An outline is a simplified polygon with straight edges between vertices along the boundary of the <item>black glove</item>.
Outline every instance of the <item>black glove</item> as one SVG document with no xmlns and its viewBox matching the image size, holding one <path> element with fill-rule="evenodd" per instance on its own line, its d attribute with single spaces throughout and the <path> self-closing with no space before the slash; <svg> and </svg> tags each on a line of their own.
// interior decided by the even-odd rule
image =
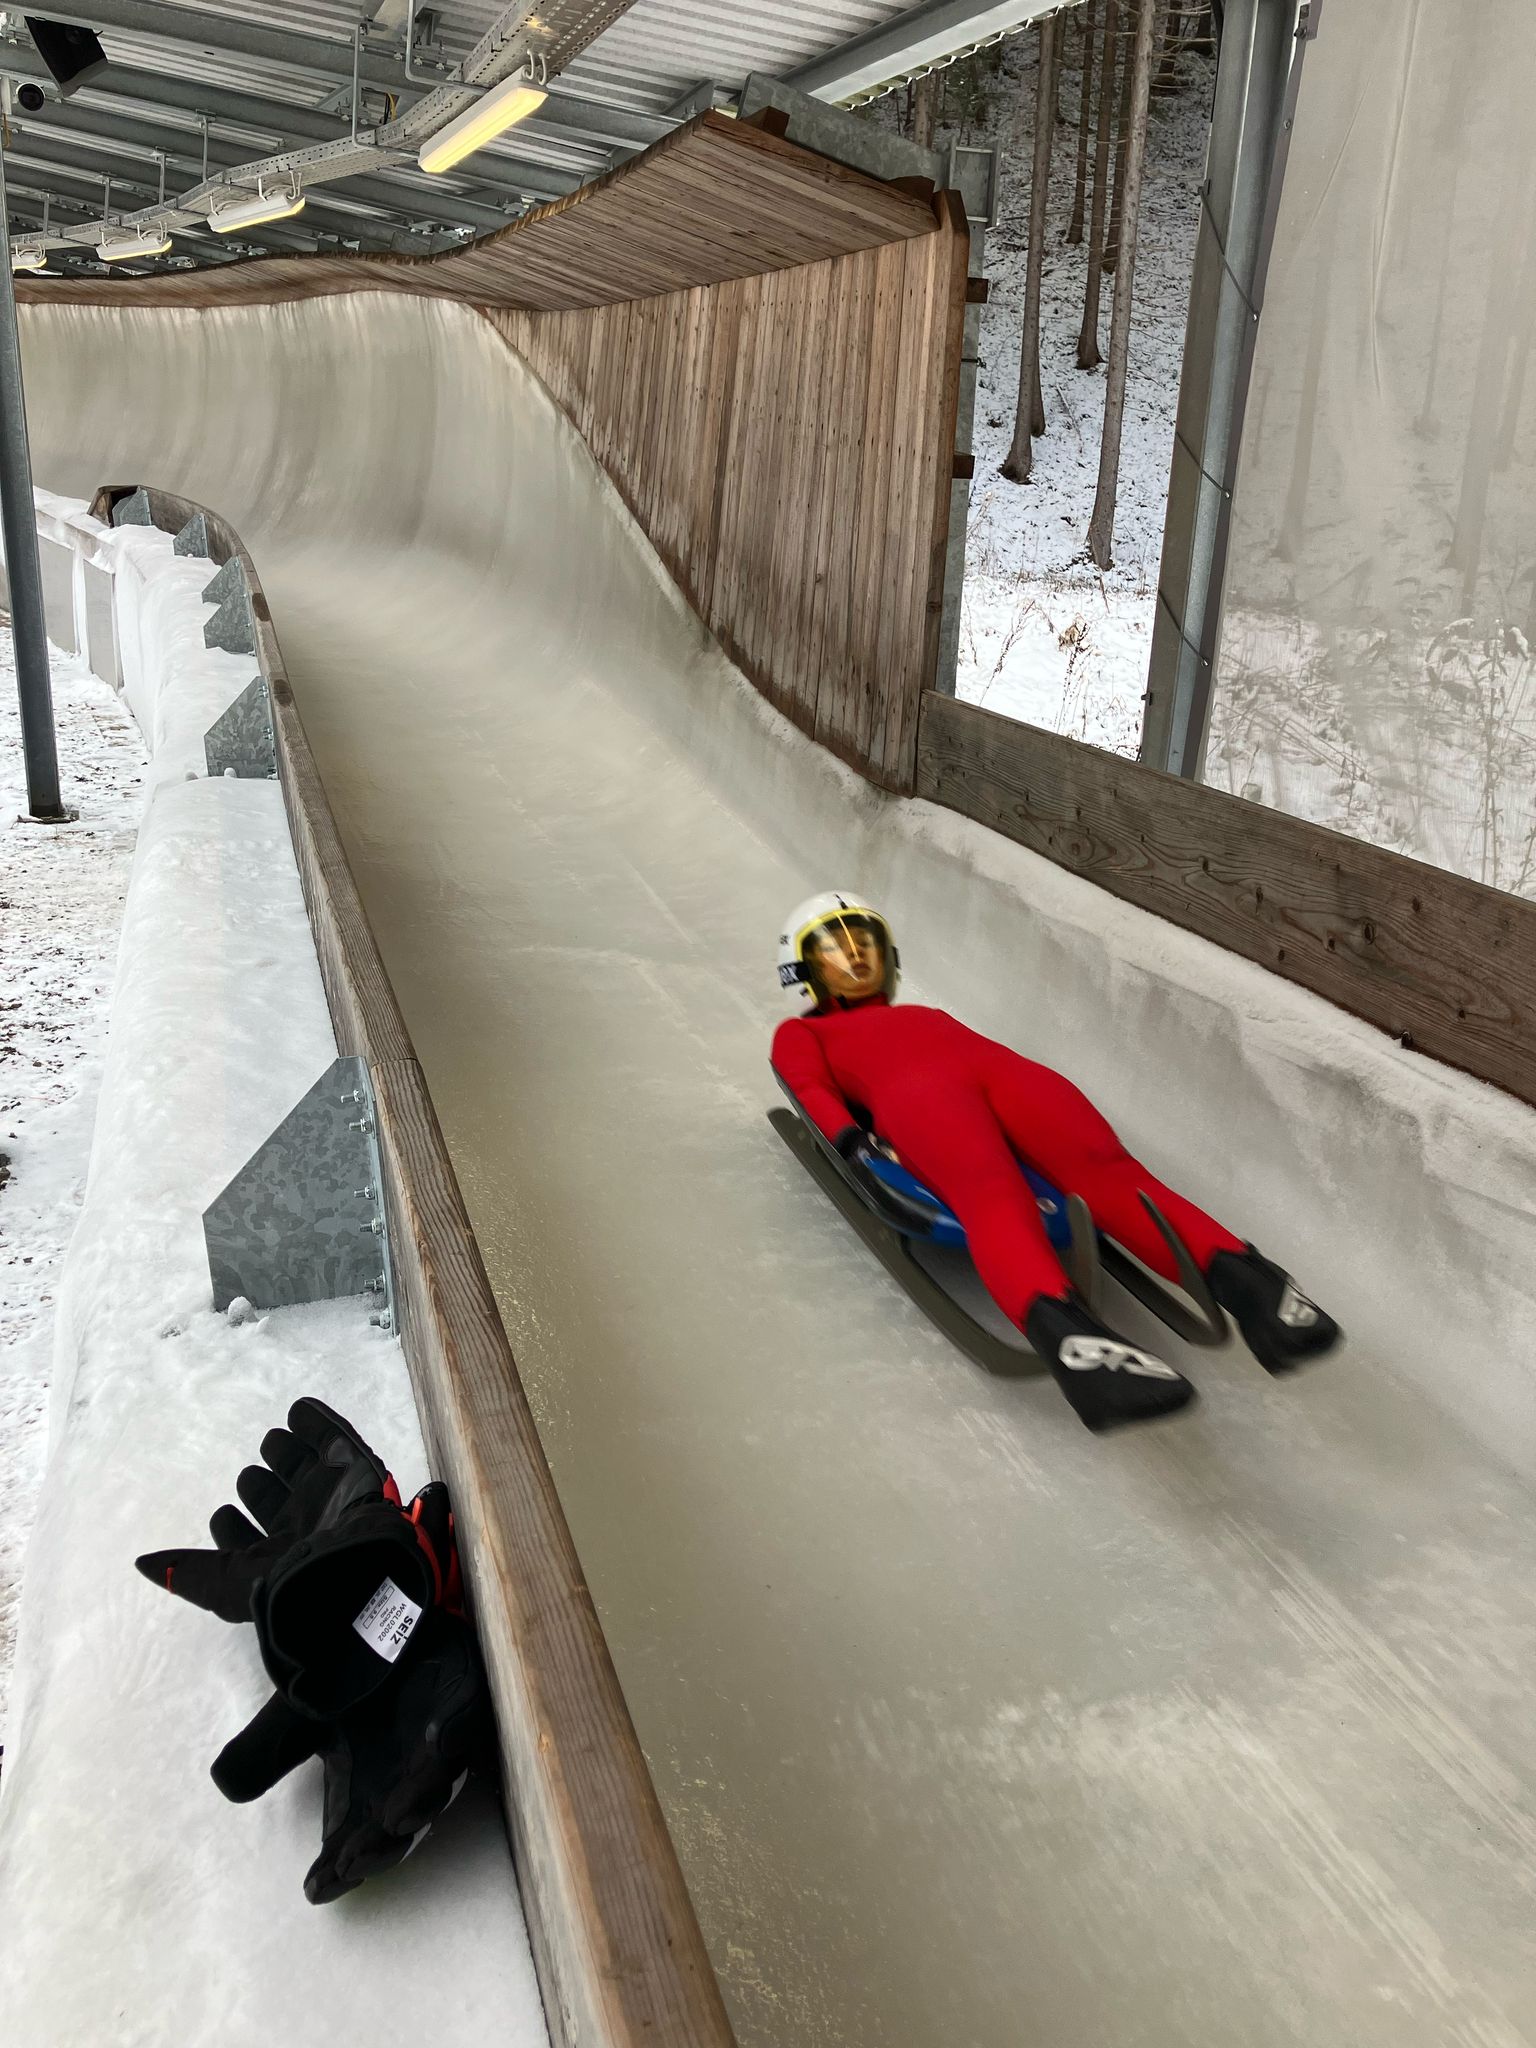
<svg viewBox="0 0 1536 2048">
<path fill-rule="evenodd" d="M 305 1397 L 290 1408 L 287 1429 L 272 1429 L 261 1442 L 264 1465 L 247 1466 L 239 1475 L 236 1491 L 255 1522 L 230 1503 L 217 1509 L 208 1524 L 216 1549 L 169 1549 L 137 1557 L 136 1568 L 153 1582 L 234 1624 L 249 1619 L 254 1588 L 299 1541 L 336 1524 L 361 1506 L 391 1503 L 399 1516 L 399 1493 L 383 1464 L 346 1421 L 321 1402 Z"/>
<path fill-rule="evenodd" d="M 834 1148 L 850 1166 L 868 1168 L 871 1161 L 881 1155 L 871 1135 L 856 1123 L 850 1123 L 833 1140 Z"/>
<path fill-rule="evenodd" d="M 888 1158 L 876 1139 L 856 1124 L 850 1124 L 833 1140 L 834 1147 L 846 1163 L 850 1178 L 867 1203 L 888 1226 L 903 1234 L 927 1235 L 938 1212 L 933 1203 L 923 1201 L 891 1185 L 874 1171 L 874 1161 Z"/>
<path fill-rule="evenodd" d="M 304 1880 L 311 1903 L 327 1903 L 404 1858 L 458 1793 L 470 1768 L 489 1765 L 494 1755 L 494 1732 L 488 1690 L 473 1630 L 461 1614 L 435 1607 L 421 1619 L 396 1678 L 339 1718 L 323 1723 L 300 1713 L 280 1693 L 224 1748 L 211 1770 L 223 1796 L 239 1803 L 256 1799 L 309 1755 L 320 1755 L 324 1766 L 323 1850 Z"/>
<path fill-rule="evenodd" d="M 397 1685 L 334 1725 L 320 1751 L 325 1765 L 321 1853 L 305 1876 L 304 1891 L 312 1904 L 330 1903 L 372 1876 L 402 1861 L 459 1793 L 472 1767 L 488 1765 L 495 1751 L 489 1693 L 473 1629 L 465 1619 L 437 1609 L 423 1625 L 426 1636 Z"/>
<path fill-rule="evenodd" d="M 403 1510 L 389 1510 L 394 1527 L 380 1530 L 378 1544 L 360 1543 L 308 1557 L 308 1545 L 297 1546 L 277 1569 L 279 1642 L 271 1641 L 270 1581 L 258 1582 L 253 1601 L 259 1647 L 278 1688 L 243 1731 L 227 1744 L 212 1768 L 216 1783 L 232 1802 L 254 1799 L 321 1746 L 328 1723 L 342 1719 L 374 1694 L 383 1692 L 415 1660 L 428 1618 L 438 1609 L 462 1616 L 463 1592 L 447 1488 L 433 1481 Z M 353 1578 L 368 1591 L 362 1600 L 345 1586 Z M 375 1574 L 382 1568 L 389 1586 L 386 1592 Z M 359 1511 L 372 1521 L 377 1510 Z"/>
<path fill-rule="evenodd" d="M 399 1661 L 413 1654 L 413 1637 L 423 1616 L 435 1606 L 459 1607 L 462 1601 L 447 1489 L 434 1481 L 405 1509 L 385 1501 L 360 1505 L 339 1522 L 293 1544 L 253 1587 L 250 1608 L 263 1661 L 279 1693 L 298 1711 L 321 1721 L 336 1718 L 388 1683 Z"/>
</svg>

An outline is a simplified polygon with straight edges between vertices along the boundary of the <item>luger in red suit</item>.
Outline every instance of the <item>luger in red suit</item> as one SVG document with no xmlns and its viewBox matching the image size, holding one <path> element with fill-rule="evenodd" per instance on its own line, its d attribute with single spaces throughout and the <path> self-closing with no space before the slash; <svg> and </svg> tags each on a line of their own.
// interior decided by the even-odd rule
<svg viewBox="0 0 1536 2048">
<path fill-rule="evenodd" d="M 896 1004 L 899 959 L 886 918 L 854 896 L 831 891 L 796 908 L 780 936 L 780 982 L 802 1007 L 800 1015 L 779 1025 L 772 1046 L 773 1069 L 858 1178 L 867 1173 L 877 1138 L 956 1213 L 979 1274 L 998 1306 L 1049 1364 L 1077 1414 L 1092 1429 L 1169 1412 L 1193 1398 L 1193 1385 L 1170 1366 L 1107 1330 L 1077 1299 L 1043 1228 L 1035 1198 L 1017 1163 L 1017 1153 L 1064 1192 L 1083 1197 L 1097 1225 L 1156 1272 L 1177 1280 L 1172 1257 L 1138 1197 L 1145 1190 L 1177 1231 L 1262 1365 L 1279 1373 L 1336 1345 L 1339 1327 L 1278 1266 L 1159 1180 L 1129 1154 L 1093 1103 L 1066 1078 L 930 1007 Z"/>
</svg>

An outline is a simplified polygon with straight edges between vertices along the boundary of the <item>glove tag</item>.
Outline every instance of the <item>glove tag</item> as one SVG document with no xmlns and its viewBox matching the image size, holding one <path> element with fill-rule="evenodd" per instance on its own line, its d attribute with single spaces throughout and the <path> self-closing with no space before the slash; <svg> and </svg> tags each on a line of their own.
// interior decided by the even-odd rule
<svg viewBox="0 0 1536 2048">
<path fill-rule="evenodd" d="M 386 1577 L 353 1621 L 352 1627 L 376 1654 L 391 1664 L 397 1660 L 422 1616 L 423 1608 L 402 1591 L 390 1578 Z"/>
</svg>

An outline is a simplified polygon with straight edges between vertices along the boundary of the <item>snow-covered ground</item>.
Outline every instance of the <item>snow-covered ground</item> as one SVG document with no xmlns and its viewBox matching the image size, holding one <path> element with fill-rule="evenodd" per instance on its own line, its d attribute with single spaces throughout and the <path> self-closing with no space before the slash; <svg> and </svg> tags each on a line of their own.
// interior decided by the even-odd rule
<svg viewBox="0 0 1536 2048">
<path fill-rule="evenodd" d="M 64 799 L 81 812 L 76 824 L 48 827 L 27 822 L 12 637 L 0 634 L 0 1740 L 4 1740 L 21 1562 L 42 1468 L 55 1296 L 63 1254 L 81 1204 L 106 1035 L 123 903 L 143 799 L 144 752 L 137 730 L 111 686 L 93 676 L 82 659 L 54 649 L 51 663 Z"/>
<path fill-rule="evenodd" d="M 967 700 L 1132 756 L 1138 747 L 1207 135 L 1213 65 L 1190 53 L 1179 58 L 1180 93 L 1152 101 L 1135 286 L 1130 365 L 1111 571 L 1102 576 L 1086 554 L 1086 537 L 1097 481 L 1105 373 L 1076 368 L 1088 247 L 1064 242 L 1074 188 L 1079 37 L 1073 30 L 1059 97 L 1065 119 L 1056 128 L 1043 281 L 1041 359 L 1047 431 L 1035 441 L 1032 478 L 1018 486 L 1000 477 L 1015 418 L 1026 261 L 1037 37 L 1011 39 L 985 121 L 960 139 L 1002 149 L 999 222 L 986 238 L 990 297 L 983 316 L 958 691 Z M 1104 277 L 1099 346 L 1107 351 L 1113 277 Z"/>
</svg>

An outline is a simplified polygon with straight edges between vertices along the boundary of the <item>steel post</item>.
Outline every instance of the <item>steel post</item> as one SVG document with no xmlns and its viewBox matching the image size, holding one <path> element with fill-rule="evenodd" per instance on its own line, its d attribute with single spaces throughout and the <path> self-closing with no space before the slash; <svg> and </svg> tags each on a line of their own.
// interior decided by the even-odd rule
<svg viewBox="0 0 1536 2048">
<path fill-rule="evenodd" d="M 43 822 L 69 818 L 61 800 L 43 593 L 24 398 L 17 317 L 13 285 L 4 162 L 0 152 L 0 526 L 3 530 L 30 816 Z"/>
<path fill-rule="evenodd" d="M 1193 778 L 1199 776 L 1208 724 L 1235 476 L 1267 267 L 1305 41 L 1315 35 L 1321 0 L 1229 0 L 1225 11 L 1180 390 L 1140 754 L 1143 764 Z"/>
</svg>

